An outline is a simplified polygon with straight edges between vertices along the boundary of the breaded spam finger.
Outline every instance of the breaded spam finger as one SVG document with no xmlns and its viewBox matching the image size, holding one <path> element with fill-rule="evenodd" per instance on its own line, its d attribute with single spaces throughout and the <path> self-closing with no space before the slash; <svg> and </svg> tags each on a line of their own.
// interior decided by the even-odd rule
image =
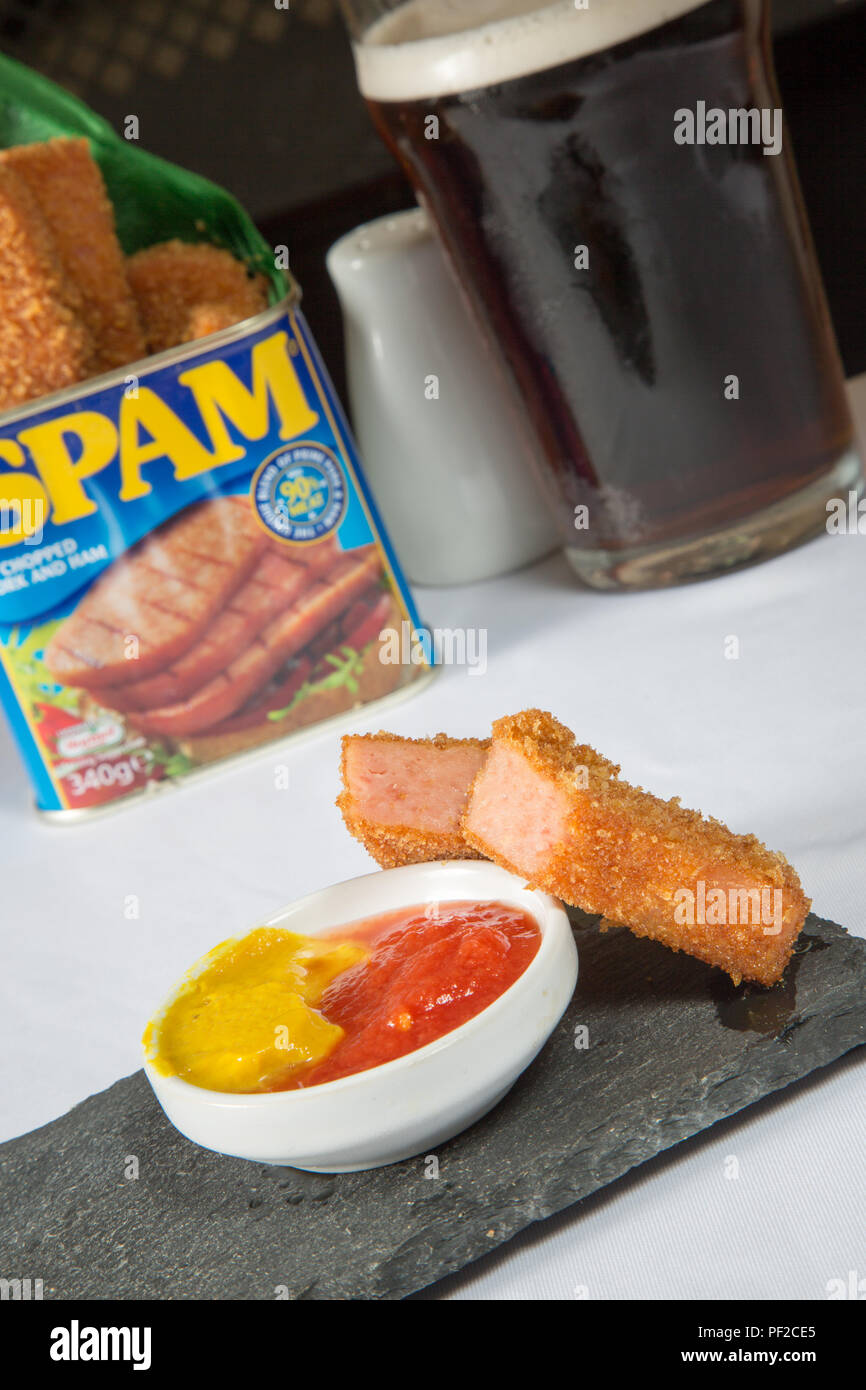
<svg viewBox="0 0 866 1390">
<path fill-rule="evenodd" d="M 85 376 L 91 345 L 86 329 L 71 306 L 58 265 L 53 240 L 38 205 L 25 182 L 8 166 L 0 164 L 0 409 L 7 409 L 76 383 Z"/>
<path fill-rule="evenodd" d="M 479 770 L 489 744 L 487 740 L 453 739 L 441 733 L 432 739 L 413 740 L 383 733 L 342 738 L 342 790 L 337 802 L 350 833 L 361 842 L 382 868 L 440 859 L 481 857 L 464 842 L 460 826 L 469 787 Z"/>
<path fill-rule="evenodd" d="M 193 341 L 230 327 L 239 321 L 237 306 L 235 302 L 218 302 L 198 305 L 189 312 L 186 341 Z M 258 304 L 254 312 L 266 306 L 263 304 Z M 244 317 L 250 316 L 245 313 Z"/>
<path fill-rule="evenodd" d="M 156 353 L 230 326 L 257 313 L 267 306 L 267 284 L 261 275 L 250 277 L 243 263 L 224 250 L 205 243 L 193 244 L 173 240 L 149 247 L 130 257 L 127 264 L 129 278 L 143 324 L 149 352 Z"/>
<path fill-rule="evenodd" d="M 0 162 L 24 181 L 37 203 L 53 239 L 63 277 L 80 292 L 80 314 L 91 338 L 92 354 L 85 375 L 96 375 L 137 360 L 145 355 L 144 337 L 127 276 L 124 257 L 116 235 L 114 213 L 100 170 L 92 156 L 86 139 L 58 139 L 14 147 L 0 153 Z"/>
<path fill-rule="evenodd" d="M 618 777 L 619 769 L 576 741 L 570 731 L 543 711 L 530 710 L 495 722 L 490 751 L 473 784 L 462 824 L 464 837 L 475 850 L 567 902 L 724 969 L 738 984 L 741 978 L 771 986 L 781 977 L 810 906 L 794 870 L 780 854 L 772 853 L 752 835 L 736 835 L 719 822 L 630 786 Z"/>
</svg>

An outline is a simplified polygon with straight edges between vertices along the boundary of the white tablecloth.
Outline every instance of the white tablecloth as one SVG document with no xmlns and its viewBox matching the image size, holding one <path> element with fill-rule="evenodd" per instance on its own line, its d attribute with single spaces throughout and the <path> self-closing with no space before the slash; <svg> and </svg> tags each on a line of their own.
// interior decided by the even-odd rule
<svg viewBox="0 0 866 1390">
<path fill-rule="evenodd" d="M 793 860 L 818 913 L 866 936 L 866 724 L 864 720 L 866 536 L 825 537 L 778 560 L 720 580 L 661 593 L 608 597 L 579 590 L 559 557 L 506 578 L 462 589 L 418 591 L 422 619 L 432 626 L 487 629 L 488 671 L 447 668 L 423 693 L 390 711 L 386 725 L 406 734 L 480 734 L 503 712 L 537 704 L 548 707 L 641 784 L 755 833 Z M 1 1139 L 40 1125 L 139 1066 L 138 1039 L 150 1011 L 179 973 L 217 941 L 250 927 L 295 897 L 372 868 L 364 851 L 347 836 L 336 808 L 338 739 L 329 735 L 107 817 L 64 829 L 41 823 L 32 811 L 27 780 L 5 725 L 0 730 L 0 844 L 2 848 L 2 973 L 0 977 Z M 645 1166 L 570 1213 L 535 1228 L 447 1285 L 447 1296 L 466 1298 L 826 1297 L 828 1280 L 866 1277 L 864 1050 Z M 289 788 L 275 787 L 275 764 L 290 768 Z M 726 638 L 739 637 L 740 659 L 726 660 Z M 866 378 L 859 379 L 856 402 L 866 420 Z M 376 715 L 354 721 L 361 730 L 386 722 Z M 726 1159 L 738 1159 L 739 1178 L 726 1178 Z"/>
</svg>

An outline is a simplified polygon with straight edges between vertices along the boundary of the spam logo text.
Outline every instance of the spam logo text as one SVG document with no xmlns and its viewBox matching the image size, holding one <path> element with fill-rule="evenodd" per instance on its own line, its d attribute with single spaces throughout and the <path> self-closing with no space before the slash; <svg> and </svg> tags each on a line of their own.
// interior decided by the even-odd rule
<svg viewBox="0 0 866 1390">
<path fill-rule="evenodd" d="M 168 460 L 176 481 L 181 483 L 246 457 L 246 445 L 266 438 L 275 415 L 279 440 L 289 440 L 311 429 L 320 418 L 307 400 L 289 354 L 289 335 L 281 330 L 255 344 L 249 352 L 250 384 L 246 385 L 225 359 L 191 365 L 175 378 L 185 393 L 182 412 L 171 407 L 157 388 L 144 384 L 121 394 L 112 413 L 83 408 L 46 420 L 23 420 L 18 435 L 0 439 L 0 496 L 15 522 L 0 529 L 0 547 L 26 542 L 45 517 L 56 526 L 70 525 L 98 511 L 98 504 L 84 486 L 116 462 L 119 472 L 118 499 L 123 503 L 139 501 L 153 491 L 147 467 L 158 460 Z M 197 432 L 190 428 L 189 420 L 195 420 Z"/>
</svg>

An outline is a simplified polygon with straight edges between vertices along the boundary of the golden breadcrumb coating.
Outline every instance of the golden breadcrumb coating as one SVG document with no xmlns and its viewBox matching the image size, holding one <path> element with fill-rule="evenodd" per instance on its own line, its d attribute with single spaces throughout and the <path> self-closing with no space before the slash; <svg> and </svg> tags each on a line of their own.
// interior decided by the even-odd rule
<svg viewBox="0 0 866 1390">
<path fill-rule="evenodd" d="M 189 312 L 186 341 L 193 341 L 230 327 L 239 321 L 237 309 L 234 303 L 209 303 L 198 305 Z"/>
<path fill-rule="evenodd" d="M 127 261 L 127 271 L 143 324 L 149 352 L 156 353 L 230 326 L 259 312 L 268 305 L 267 282 L 262 275 L 250 276 L 244 264 L 226 251 L 206 243 L 190 244 L 176 239 L 140 250 Z"/>
<path fill-rule="evenodd" d="M 455 739 L 441 732 L 431 739 L 411 739 L 384 732 L 373 734 L 344 736 L 342 740 L 341 771 L 343 789 L 336 801 L 350 834 L 361 842 L 380 867 L 387 868 L 446 859 L 473 859 L 485 857 L 468 846 L 461 833 L 424 829 L 410 825 L 377 823 L 364 816 L 350 787 L 347 766 L 347 755 L 351 743 L 362 740 L 399 743 L 407 746 L 445 748 L 470 746 L 486 752 L 490 740 Z"/>
<path fill-rule="evenodd" d="M 99 168 L 91 154 L 87 139 L 58 139 L 14 147 L 0 153 L 0 163 L 14 171 L 24 181 L 38 205 L 55 244 L 59 267 L 66 281 L 77 287 L 80 297 L 79 312 L 92 340 L 92 354 L 85 375 L 96 375 L 135 361 L 146 354 L 144 336 L 126 273 L 125 260 L 116 235 L 114 212 Z"/>
<path fill-rule="evenodd" d="M 677 797 L 667 802 L 619 779 L 619 769 L 574 739 L 573 733 L 544 711 L 530 710 L 495 722 L 491 754 L 474 781 L 463 820 L 463 833 L 473 848 L 568 903 L 723 968 L 738 983 L 742 978 L 771 986 L 781 977 L 811 904 L 803 892 L 797 874 L 781 854 L 769 851 L 755 836 L 734 834 L 723 823 L 682 807 Z M 486 833 L 480 833 L 476 809 L 497 748 L 526 762 L 533 785 L 569 806 L 564 836 L 538 856 L 525 851 L 533 866 L 529 873 L 521 850 L 506 859 L 497 848 L 498 828 L 493 817 Z M 778 890 L 779 919 L 731 920 L 727 905 L 746 906 L 736 894 Z M 702 905 L 715 889 L 724 895 L 728 921 L 701 921 Z M 684 922 L 684 890 L 694 895 L 694 920 Z M 526 845 L 530 845 L 532 808 L 528 805 Z"/>
<path fill-rule="evenodd" d="M 85 376 L 91 352 L 91 340 L 76 310 L 77 296 L 64 281 L 54 243 L 38 204 L 24 181 L 7 165 L 0 165 L 0 409 L 7 409 L 74 384 Z"/>
</svg>

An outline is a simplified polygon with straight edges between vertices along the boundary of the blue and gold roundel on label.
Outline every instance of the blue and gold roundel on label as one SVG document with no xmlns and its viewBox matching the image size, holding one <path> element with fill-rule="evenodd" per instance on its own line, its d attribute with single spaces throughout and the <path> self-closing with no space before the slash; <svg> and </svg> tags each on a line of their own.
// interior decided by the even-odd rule
<svg viewBox="0 0 866 1390">
<path fill-rule="evenodd" d="M 318 540 L 334 530 L 342 518 L 346 502 L 346 482 L 337 457 L 328 449 L 314 442 L 303 442 L 279 450 L 261 464 L 252 481 L 251 494 L 258 515 L 266 528 L 284 540 L 299 543 Z"/>
</svg>

